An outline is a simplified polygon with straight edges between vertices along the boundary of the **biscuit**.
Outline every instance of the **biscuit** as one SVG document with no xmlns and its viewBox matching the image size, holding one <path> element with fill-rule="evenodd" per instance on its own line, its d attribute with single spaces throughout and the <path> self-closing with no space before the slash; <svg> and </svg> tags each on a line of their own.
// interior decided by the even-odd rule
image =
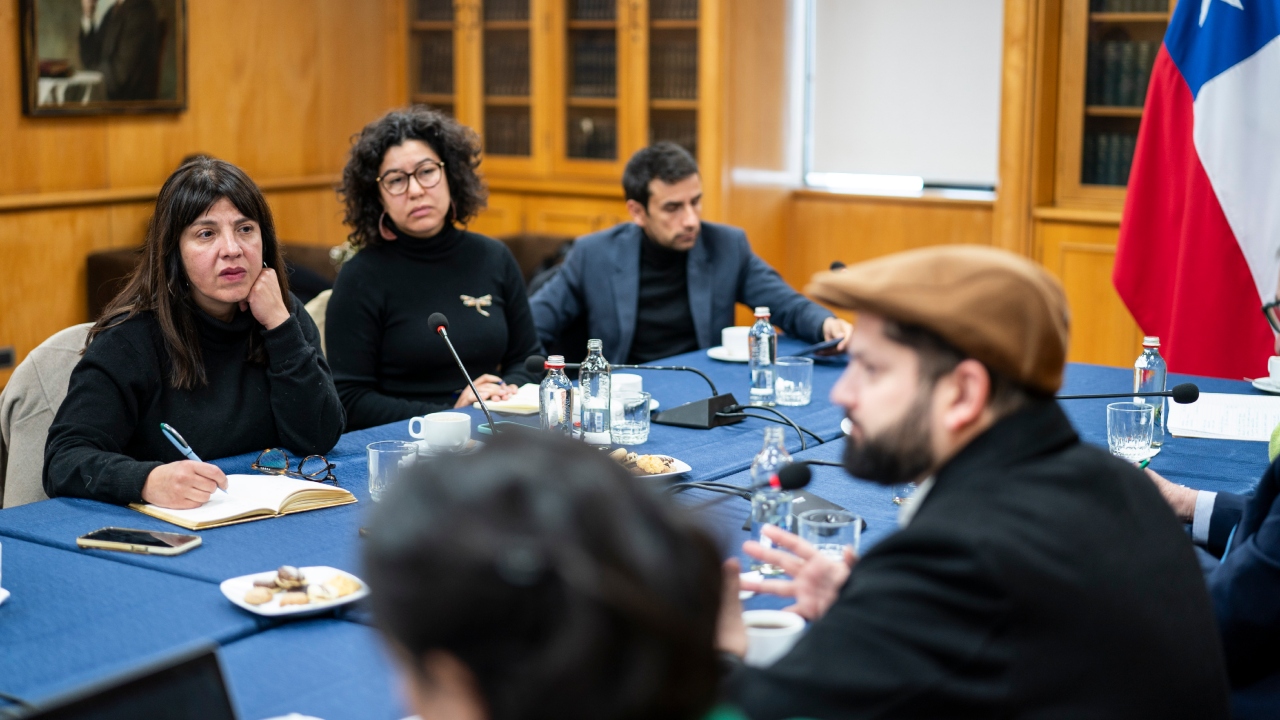
<svg viewBox="0 0 1280 720">
<path fill-rule="evenodd" d="M 643 455 L 636 458 L 636 466 L 643 470 L 647 474 L 660 474 L 670 471 L 672 466 L 670 459 L 663 456 L 653 455 Z"/>
<path fill-rule="evenodd" d="M 268 589 L 264 587 L 254 587 L 245 593 L 244 600 L 245 602 L 252 605 L 261 605 L 270 601 L 274 594 Z"/>
<path fill-rule="evenodd" d="M 280 606 L 299 605 L 304 605 L 309 604 L 310 600 L 308 594 L 303 591 L 290 591 L 282 594 L 280 598 Z"/>
<path fill-rule="evenodd" d="M 332 591 L 334 597 L 340 598 L 358 591 L 362 587 L 359 582 L 347 575 L 337 575 L 326 583 L 327 587 Z"/>
</svg>

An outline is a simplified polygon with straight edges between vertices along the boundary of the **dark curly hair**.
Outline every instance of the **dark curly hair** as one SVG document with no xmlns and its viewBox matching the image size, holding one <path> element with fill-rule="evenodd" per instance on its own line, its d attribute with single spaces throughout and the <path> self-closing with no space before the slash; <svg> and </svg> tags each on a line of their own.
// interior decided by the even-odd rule
<svg viewBox="0 0 1280 720">
<path fill-rule="evenodd" d="M 389 149 L 410 140 L 418 140 L 430 146 L 444 164 L 444 172 L 451 198 L 452 220 L 463 226 L 486 206 L 488 191 L 476 171 L 481 161 L 481 143 L 476 133 L 441 112 L 422 106 L 413 106 L 405 109 L 392 111 L 368 125 L 356 136 L 345 168 L 339 193 L 345 204 L 344 222 L 352 229 L 348 238 L 352 247 L 374 246 L 383 242 L 378 227 L 384 211 L 377 180 L 383 158 Z"/>
</svg>

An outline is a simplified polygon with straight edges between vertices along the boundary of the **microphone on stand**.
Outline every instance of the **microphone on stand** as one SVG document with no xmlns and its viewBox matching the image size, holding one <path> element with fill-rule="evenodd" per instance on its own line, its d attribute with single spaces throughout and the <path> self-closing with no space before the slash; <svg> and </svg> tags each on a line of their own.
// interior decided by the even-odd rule
<svg viewBox="0 0 1280 720">
<path fill-rule="evenodd" d="M 611 369 L 633 369 L 692 372 L 698 375 L 708 383 L 713 397 L 692 402 L 655 414 L 652 419 L 653 423 L 700 429 L 709 429 L 714 427 L 742 422 L 745 418 L 722 415 L 720 413 L 738 404 L 732 394 L 719 394 L 714 382 L 702 371 L 690 366 L 667 366 L 624 364 L 611 364 Z M 536 375 L 544 370 L 545 357 L 534 355 L 527 358 L 525 362 L 525 370 Z M 564 368 L 566 372 L 581 368 L 579 363 L 567 363 Z"/>
<path fill-rule="evenodd" d="M 808 485 L 812 476 L 812 472 L 807 464 L 799 463 L 792 463 L 782 468 L 766 480 L 752 484 L 742 489 L 749 494 L 766 487 L 787 491 L 800 489 Z M 733 497 L 739 497 L 738 493 L 723 495 L 695 506 L 694 510 L 702 510 L 713 506 Z M 697 487 L 698 483 L 690 483 L 690 487 Z"/>
<path fill-rule="evenodd" d="M 476 430 L 483 434 L 497 434 L 498 430 L 490 412 L 477 390 L 470 376 L 450 340 L 447 332 L 449 321 L 444 314 L 438 312 L 430 315 L 428 319 L 429 325 L 443 338 L 451 353 L 461 373 L 475 396 L 477 401 L 488 420 L 488 424 L 479 426 Z"/>
<path fill-rule="evenodd" d="M 1167 391 L 1157 392 L 1135 392 L 1104 394 L 1060 395 L 1056 396 L 1056 400 L 1092 399 L 1114 399 L 1138 397 L 1170 397 L 1175 403 L 1182 404 L 1194 403 L 1198 399 L 1200 392 L 1198 386 L 1193 383 L 1182 383 Z"/>
</svg>

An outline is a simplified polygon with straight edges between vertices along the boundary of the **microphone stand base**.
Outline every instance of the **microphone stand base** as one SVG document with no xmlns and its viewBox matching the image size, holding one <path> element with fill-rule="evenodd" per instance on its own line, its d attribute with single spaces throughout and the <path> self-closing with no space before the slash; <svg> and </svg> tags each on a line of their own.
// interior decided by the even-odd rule
<svg viewBox="0 0 1280 720">
<path fill-rule="evenodd" d="M 731 392 L 692 402 L 653 415 L 651 422 L 659 424 L 698 429 L 707 429 L 741 422 L 746 418 L 738 417 L 724 417 L 716 414 L 738 404 Z"/>
<path fill-rule="evenodd" d="M 497 421 L 493 424 L 497 427 L 497 432 L 502 433 L 510 431 L 539 431 L 540 428 L 516 422 L 506 421 Z M 488 423 L 483 423 L 476 426 L 476 431 L 482 435 L 494 435 L 493 430 Z"/>
</svg>

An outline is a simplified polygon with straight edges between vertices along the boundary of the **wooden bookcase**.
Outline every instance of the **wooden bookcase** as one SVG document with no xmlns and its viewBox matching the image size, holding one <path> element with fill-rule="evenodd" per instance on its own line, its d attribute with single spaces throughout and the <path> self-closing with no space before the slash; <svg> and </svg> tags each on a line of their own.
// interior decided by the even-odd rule
<svg viewBox="0 0 1280 720">
<path fill-rule="evenodd" d="M 471 225 L 477 231 L 498 234 L 535 231 L 578 236 L 626 219 L 620 182 L 623 166 L 632 153 L 655 140 L 673 140 L 690 149 L 701 163 L 705 215 L 715 220 L 720 210 L 723 153 L 722 0 L 408 0 L 409 99 L 450 113 L 481 135 L 485 151 L 481 169 L 491 189 L 490 208 Z"/>
<path fill-rule="evenodd" d="M 1054 198 L 1057 206 L 1108 209 L 1118 209 L 1123 206 L 1128 175 L 1143 110 L 1147 80 L 1172 12 L 1172 0 L 1063 0 L 1061 20 L 1061 52 L 1058 87 L 1058 135 Z"/>
</svg>

